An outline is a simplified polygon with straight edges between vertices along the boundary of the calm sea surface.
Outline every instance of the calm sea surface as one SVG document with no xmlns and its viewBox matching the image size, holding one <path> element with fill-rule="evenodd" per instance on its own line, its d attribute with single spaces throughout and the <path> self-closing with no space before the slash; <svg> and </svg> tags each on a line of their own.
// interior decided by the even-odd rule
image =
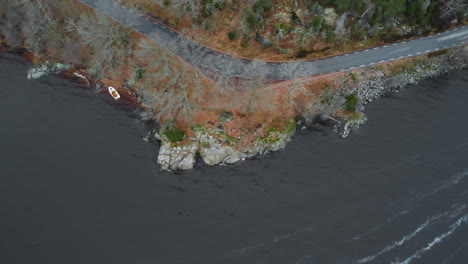
<svg viewBox="0 0 468 264">
<path fill-rule="evenodd" d="M 468 71 L 460 71 L 448 76 L 422 82 L 367 106 L 368 123 L 344 141 L 326 129 L 299 130 L 285 150 L 231 166 L 208 167 L 200 163 L 190 172 L 176 173 L 162 172 L 155 164 L 158 146 L 144 141 L 145 129 L 133 113 L 107 95 L 80 88 L 78 84 L 53 76 L 37 80 L 26 80 L 26 73 L 30 64 L 15 55 L 2 53 L 0 60 L 0 263 L 69 264 L 277 264 L 379 263 L 468 264 Z"/>
</svg>

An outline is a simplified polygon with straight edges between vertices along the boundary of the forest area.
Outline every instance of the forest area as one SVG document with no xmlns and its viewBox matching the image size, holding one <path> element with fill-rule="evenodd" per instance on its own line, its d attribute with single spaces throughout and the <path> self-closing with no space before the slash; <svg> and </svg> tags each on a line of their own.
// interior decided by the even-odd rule
<svg viewBox="0 0 468 264">
<path fill-rule="evenodd" d="M 162 19 L 175 28 L 202 43 L 240 56 L 270 60 L 286 60 L 311 59 L 334 55 L 354 50 L 372 47 L 399 40 L 422 36 L 466 23 L 468 14 L 468 7 L 466 1 L 460 0 L 293 0 L 289 1 L 269 0 L 123 0 L 123 4 L 141 9 Z"/>
</svg>

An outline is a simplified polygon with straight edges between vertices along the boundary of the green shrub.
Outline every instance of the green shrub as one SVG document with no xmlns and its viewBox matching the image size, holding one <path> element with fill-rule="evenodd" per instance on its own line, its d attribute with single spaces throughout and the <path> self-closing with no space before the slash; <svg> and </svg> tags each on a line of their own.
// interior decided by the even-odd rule
<svg viewBox="0 0 468 264">
<path fill-rule="evenodd" d="M 352 33 L 352 37 L 356 39 L 357 40 L 364 40 L 367 36 L 367 30 L 364 29 L 359 23 L 355 23 L 351 28 Z"/>
<path fill-rule="evenodd" d="M 305 49 L 301 48 L 295 55 L 296 58 L 305 58 L 308 54 L 309 52 Z"/>
<path fill-rule="evenodd" d="M 365 1 L 363 0 L 355 0 L 353 7 L 356 12 L 360 15 L 365 12 L 365 11 L 368 7 L 368 4 L 363 2 Z"/>
<path fill-rule="evenodd" d="M 185 132 L 181 129 L 177 127 L 172 125 L 168 125 L 164 130 L 164 134 L 169 140 L 169 141 L 173 143 L 182 141 L 185 137 Z"/>
<path fill-rule="evenodd" d="M 259 0 L 253 5 L 253 9 L 257 12 L 263 12 L 270 9 L 272 6 L 272 0 Z"/>
<path fill-rule="evenodd" d="M 351 72 L 351 77 L 354 83 L 356 83 L 358 79 L 359 75 L 357 72 L 353 72 L 352 74 Z"/>
<path fill-rule="evenodd" d="M 223 9 L 225 5 L 223 0 L 204 0 L 202 1 L 203 11 L 203 15 L 204 17 L 208 17 L 212 15 L 214 13 Z"/>
<path fill-rule="evenodd" d="M 411 17 L 411 19 L 415 17 L 416 12 L 416 8 L 417 2 L 412 2 L 414 3 L 410 3 L 407 8 L 407 17 L 408 15 L 410 19 Z"/>
<path fill-rule="evenodd" d="M 272 4 L 272 0 L 260 0 L 255 3 L 252 7 L 253 8 L 248 7 L 244 9 L 245 15 L 245 20 L 249 29 L 253 30 L 254 29 L 263 28 L 265 23 L 264 19 L 265 15 L 265 12 L 271 8 Z"/>
<path fill-rule="evenodd" d="M 273 27 L 276 33 L 282 33 L 280 34 L 285 35 L 291 32 L 292 30 L 293 29 L 291 25 L 284 23 L 277 23 L 279 24 L 274 24 Z"/>
<path fill-rule="evenodd" d="M 432 14 L 432 13 L 437 6 L 438 6 L 438 2 L 436 1 L 431 1 L 431 2 L 428 8 L 427 9 L 427 14 Z"/>
<path fill-rule="evenodd" d="M 302 22 L 300 18 L 295 11 L 291 11 L 291 19 L 295 24 L 302 25 Z"/>
<path fill-rule="evenodd" d="M 238 35 L 237 36 L 237 31 L 233 30 L 231 31 L 228 32 L 228 37 L 231 41 L 232 40 L 236 39 Z"/>
<path fill-rule="evenodd" d="M 359 98 L 355 93 L 351 93 L 353 94 L 348 95 L 345 97 L 346 101 L 346 110 L 351 112 L 355 112 L 358 104 L 359 102 Z"/>
<path fill-rule="evenodd" d="M 247 25 L 250 29 L 254 29 L 257 23 L 257 19 L 255 14 L 250 8 L 246 8 L 245 11 L 245 20 L 247 24 Z"/>
<path fill-rule="evenodd" d="M 241 44 L 240 44 L 242 48 L 248 48 L 249 44 L 249 39 L 245 37 L 241 40 Z"/>
<path fill-rule="evenodd" d="M 224 5 L 224 1 L 217 1 L 214 3 L 214 7 L 219 10 L 222 10 L 223 9 L 225 4 Z"/>
<path fill-rule="evenodd" d="M 213 24 L 210 20 L 206 20 L 203 24 L 204 30 L 209 30 L 213 29 Z"/>
<path fill-rule="evenodd" d="M 406 8 L 407 8 L 406 4 L 406 0 L 376 0 L 376 5 L 383 8 L 383 18 L 392 18 L 406 12 Z"/>
<path fill-rule="evenodd" d="M 381 22 L 382 20 L 382 13 L 383 8 L 380 6 L 378 6 L 370 22 L 371 26 L 373 26 Z"/>
<path fill-rule="evenodd" d="M 430 16 L 428 15 L 426 16 L 425 16 L 422 20 L 420 24 L 423 26 L 427 26 L 430 25 Z"/>
<path fill-rule="evenodd" d="M 392 42 L 400 39 L 401 37 L 401 35 L 392 27 L 386 27 L 385 29 L 381 30 L 377 33 L 377 35 L 379 38 L 381 40 L 385 42 Z"/>
<path fill-rule="evenodd" d="M 324 19 L 320 16 L 315 16 L 312 21 L 312 25 L 315 29 L 320 30 L 322 26 L 323 20 Z"/>
<path fill-rule="evenodd" d="M 416 15 L 417 23 L 419 24 L 421 23 L 425 15 L 424 2 L 422 1 L 418 1 L 416 4 L 415 17 Z"/>
<path fill-rule="evenodd" d="M 435 1 L 431 1 L 430 5 L 428 6 L 427 11 L 423 19 L 420 21 L 421 25 L 426 26 L 431 24 L 431 20 L 434 10 L 438 4 L 439 3 Z"/>
<path fill-rule="evenodd" d="M 326 42 L 331 43 L 335 41 L 335 34 L 333 28 L 329 28 L 327 31 L 326 37 L 325 40 Z"/>
<path fill-rule="evenodd" d="M 337 10 L 340 12 L 347 10 L 350 8 L 353 2 L 352 0 L 335 0 L 334 3 L 337 7 Z"/>
<path fill-rule="evenodd" d="M 230 9 L 233 11 L 238 11 L 240 6 L 239 1 L 240 0 L 233 0 L 230 6 Z"/>
<path fill-rule="evenodd" d="M 298 116 L 297 114 L 294 118 L 294 121 L 296 124 L 302 121 L 303 119 L 304 121 L 304 117 L 300 114 Z"/>
<path fill-rule="evenodd" d="M 135 73 L 135 78 L 137 81 L 142 79 L 144 75 L 145 71 L 145 70 L 142 66 L 138 66 L 138 67 Z"/>
<path fill-rule="evenodd" d="M 333 2 L 333 0 L 319 0 L 319 3 L 323 6 L 328 6 L 332 4 Z"/>
</svg>

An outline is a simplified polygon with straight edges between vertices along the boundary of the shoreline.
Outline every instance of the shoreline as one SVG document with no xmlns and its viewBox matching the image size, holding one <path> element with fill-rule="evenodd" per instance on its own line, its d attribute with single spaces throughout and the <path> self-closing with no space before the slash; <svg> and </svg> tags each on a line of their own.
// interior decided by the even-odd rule
<svg viewBox="0 0 468 264">
<path fill-rule="evenodd" d="M 38 79 L 49 74 L 58 74 L 64 78 L 72 80 L 81 80 L 82 84 L 86 86 L 87 89 L 95 91 L 99 93 L 107 93 L 105 87 L 115 85 L 116 88 L 121 96 L 120 100 L 133 109 L 142 108 L 142 106 L 138 101 L 138 95 L 130 88 L 125 89 L 125 83 L 109 79 L 105 79 L 96 80 L 88 73 L 86 68 L 78 67 L 74 65 L 61 63 L 55 63 L 47 61 L 43 63 L 37 64 L 34 63 L 35 56 L 34 52 L 28 50 L 23 48 L 11 48 L 0 41 L 0 52 L 11 53 L 16 54 L 29 61 L 32 65 L 28 78 Z M 38 69 L 41 73 L 36 77 L 29 76 L 32 69 L 38 68 L 42 66 L 44 69 Z M 57 65 L 70 65 L 70 67 L 60 69 L 53 69 Z"/>
<path fill-rule="evenodd" d="M 444 65 L 443 58 L 448 56 L 450 49 L 410 59 L 405 59 L 355 70 L 348 73 L 330 74 L 323 75 L 306 83 L 312 87 L 318 83 L 325 83 L 326 89 L 333 89 L 340 98 L 344 93 L 351 94 L 356 94 L 360 101 L 355 111 L 337 111 L 328 113 L 322 108 L 312 109 L 325 91 L 320 91 L 320 96 L 314 99 L 310 99 L 301 116 L 289 118 L 285 116 L 285 122 L 281 125 L 282 129 L 275 128 L 246 130 L 241 127 L 239 131 L 229 125 L 237 116 L 227 112 L 223 114 L 216 126 L 197 124 L 191 124 L 192 135 L 186 136 L 182 142 L 172 142 L 165 134 L 164 127 L 152 122 L 150 114 L 146 114 L 148 119 L 142 121 L 152 123 L 149 135 L 143 139 L 149 141 L 157 140 L 160 144 L 160 151 L 156 162 L 165 170 L 187 170 L 192 168 L 199 157 L 209 166 L 231 164 L 260 155 L 284 149 L 298 127 L 304 129 L 319 125 L 326 125 L 339 134 L 344 138 L 348 136 L 350 132 L 358 128 L 367 120 L 363 112 L 365 104 L 372 102 L 389 92 L 394 92 L 410 84 L 414 84 L 421 80 L 435 77 L 465 67 L 462 61 L 454 65 Z M 138 93 L 127 90 L 124 83 L 109 79 L 95 80 L 91 78 L 84 68 L 71 67 L 60 74 L 64 77 L 72 80 L 78 78 L 92 90 L 100 92 L 107 92 L 101 87 L 113 86 L 121 92 L 122 100 L 132 108 L 147 111 L 138 99 Z M 24 58 L 33 61 L 34 54 L 25 50 L 14 50 L 2 47 L 2 52 L 13 52 L 19 54 Z M 389 74 L 385 72 L 392 66 L 399 67 L 400 72 Z M 467 53 L 466 44 L 460 51 Z M 294 85 L 294 81 L 290 81 L 290 85 L 286 89 Z"/>
<path fill-rule="evenodd" d="M 266 136 L 259 136 L 248 144 L 240 147 L 236 140 L 242 141 L 242 136 L 231 140 L 226 144 L 225 132 L 203 126 L 197 127 L 195 136 L 190 138 L 190 142 L 183 144 L 173 144 L 166 137 L 156 134 L 156 138 L 161 142 L 160 154 L 157 161 L 165 170 L 184 170 L 192 168 L 199 154 L 203 161 L 210 166 L 224 164 L 230 164 L 274 151 L 278 151 L 285 148 L 298 127 L 305 130 L 316 125 L 326 125 L 343 138 L 347 137 L 351 131 L 356 130 L 367 121 L 364 111 L 364 105 L 372 102 L 390 92 L 397 92 L 403 88 L 417 83 L 422 80 L 436 77 L 444 74 L 448 74 L 459 69 L 466 68 L 467 62 L 462 59 L 455 61 L 450 61 L 452 55 L 449 53 L 454 49 L 448 49 L 413 58 L 404 59 L 372 66 L 346 73 L 339 74 L 333 77 L 326 84 L 332 83 L 337 94 L 345 93 L 356 94 L 360 101 L 356 107 L 356 111 L 339 111 L 328 113 L 324 111 L 318 111 L 307 113 L 300 118 L 289 119 L 289 128 L 282 130 L 270 130 Z M 460 50 L 465 57 L 468 52 L 468 46 L 464 45 Z M 389 67 L 394 67 L 393 72 L 387 72 Z M 330 74 L 317 79 L 330 77 Z"/>
</svg>

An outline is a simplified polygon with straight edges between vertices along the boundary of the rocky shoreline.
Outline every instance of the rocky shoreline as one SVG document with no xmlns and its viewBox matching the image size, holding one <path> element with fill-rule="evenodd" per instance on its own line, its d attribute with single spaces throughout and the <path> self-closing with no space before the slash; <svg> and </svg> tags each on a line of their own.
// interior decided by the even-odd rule
<svg viewBox="0 0 468 264">
<path fill-rule="evenodd" d="M 268 74 L 259 67 L 253 67 L 251 74 L 234 78 L 223 76 L 191 64 L 146 36 L 114 20 L 95 12 L 86 5 L 69 3 L 64 1 L 5 1 L 1 19 L 0 45 L 23 51 L 23 55 L 35 64 L 28 74 L 28 78 L 39 78 L 45 74 L 62 72 L 62 76 L 79 80 L 97 93 L 107 93 L 105 88 L 112 85 L 121 95 L 120 102 L 142 110 L 141 118 L 155 132 L 143 139 L 160 141 L 161 150 L 157 161 L 163 169 L 174 170 L 191 169 L 199 156 L 209 165 L 234 163 L 244 159 L 282 149 L 286 146 L 298 126 L 305 128 L 318 122 L 332 126 L 332 130 L 346 137 L 351 131 L 365 122 L 364 105 L 385 93 L 407 84 L 449 70 L 442 60 L 432 65 L 419 62 L 395 73 L 382 65 L 344 72 L 295 79 L 295 74 L 286 74 L 294 80 L 277 83 L 267 78 Z M 438 52 L 428 61 L 449 56 Z M 414 58 L 400 60 L 403 63 L 411 62 Z M 153 123 L 161 125 L 161 129 L 154 129 Z M 399 61 L 386 63 L 391 66 Z M 334 41 L 330 38 L 330 50 Z"/>
<path fill-rule="evenodd" d="M 187 170 L 193 168 L 199 156 L 208 166 L 231 164 L 260 155 L 284 149 L 294 134 L 298 125 L 303 129 L 315 126 L 319 123 L 324 124 L 339 134 L 344 138 L 367 121 L 367 117 L 362 113 L 364 105 L 372 102 L 390 92 L 397 92 L 402 88 L 408 85 L 415 84 L 421 80 L 449 73 L 455 70 L 467 67 L 467 61 L 468 45 L 456 51 L 462 55 L 455 59 L 453 50 L 432 56 L 418 58 L 410 67 L 404 66 L 398 73 L 388 73 L 388 69 L 378 65 L 359 70 L 343 77 L 335 79 L 333 84 L 341 94 L 355 93 L 360 101 L 358 112 L 351 115 L 337 115 L 314 111 L 304 114 L 304 118 L 285 120 L 284 129 L 272 129 L 260 134 L 255 131 L 244 130 L 236 137 L 230 136 L 224 125 L 231 120 L 232 116 L 221 122 L 222 128 L 199 125 L 192 126 L 193 135 L 185 138 L 183 142 L 172 142 L 165 134 L 162 127 L 159 132 L 154 129 L 146 139 L 150 138 L 161 142 L 157 162 L 164 170 Z M 28 78 L 39 78 L 48 74 L 54 74 L 69 70 L 73 70 L 72 75 L 86 80 L 90 84 L 87 76 L 78 71 L 74 71 L 71 65 L 67 64 L 53 63 L 47 63 L 33 66 L 28 73 Z M 152 120 L 149 112 L 145 119 Z M 251 140 L 243 140 L 248 137 Z"/>
<path fill-rule="evenodd" d="M 234 138 L 230 137 L 223 129 L 207 127 L 201 125 L 197 125 L 191 128 L 196 135 L 186 138 L 183 143 L 175 142 L 171 142 L 162 130 L 158 132 L 154 129 L 143 139 L 147 141 L 158 141 L 160 145 L 157 161 L 161 168 L 167 170 L 187 170 L 193 168 L 198 156 L 208 165 L 212 166 L 226 164 L 232 164 L 256 156 L 283 149 L 290 140 L 295 131 L 296 125 L 295 121 L 291 120 L 284 131 L 273 130 L 269 131 L 267 137 L 259 137 L 250 144 L 243 146 L 236 144 L 242 138 L 248 136 L 255 136 L 253 132 L 244 131 L 238 137 Z M 48 61 L 42 64 L 33 65 L 28 72 L 27 79 L 38 79 L 51 74 L 58 74 L 70 70 L 70 77 L 76 77 L 84 80 L 99 91 L 103 85 L 101 82 L 91 85 L 90 79 L 86 74 L 74 69 L 72 65 L 59 63 L 52 63 Z M 141 121 L 150 121 L 152 117 L 150 112 L 143 111 L 141 115 Z M 224 120 L 224 123 L 232 120 L 228 116 L 228 120 Z"/>
<path fill-rule="evenodd" d="M 320 116 L 320 122 L 325 123 L 344 138 L 348 136 L 351 131 L 357 129 L 367 121 L 367 117 L 362 113 L 364 105 L 372 102 L 390 92 L 397 92 L 405 86 L 417 83 L 421 80 L 434 77 L 467 67 L 466 53 L 468 53 L 468 45 L 457 51 L 459 58 L 453 58 L 456 54 L 452 51 L 427 57 L 417 58 L 410 66 L 403 66 L 399 73 L 388 73 L 388 69 L 378 65 L 364 69 L 358 71 L 359 78 L 348 76 L 344 79 L 336 80 L 339 91 L 346 93 L 356 93 L 360 100 L 359 111 L 351 115 L 337 116 L 331 115 L 327 116 L 316 112 L 311 116 L 307 116 L 300 120 L 291 120 L 284 131 L 270 131 L 266 137 L 257 137 L 246 146 L 239 146 L 234 142 L 227 141 L 225 131 L 221 129 L 212 129 L 201 126 L 193 129 L 196 135 L 190 138 L 189 143 L 181 144 L 173 143 L 162 133 L 155 133 L 156 139 L 160 141 L 160 150 L 157 162 L 165 170 L 185 170 L 190 169 L 194 166 L 198 155 L 208 165 L 232 164 L 245 159 L 283 149 L 291 139 L 298 124 L 303 129 L 317 124 L 317 116 Z M 242 134 L 237 140 L 249 135 Z"/>
<path fill-rule="evenodd" d="M 350 93 L 356 93 L 360 100 L 359 110 L 364 111 L 364 105 L 372 102 L 388 93 L 397 92 L 406 86 L 416 84 L 422 80 L 450 73 L 468 66 L 467 56 L 468 52 L 468 46 L 465 46 L 456 51 L 452 50 L 441 51 L 442 54 L 435 54 L 432 56 L 418 58 L 411 67 L 403 66 L 400 73 L 389 74 L 384 68 L 379 66 L 369 67 L 364 70 L 359 71 L 359 79 L 357 82 L 350 77 L 344 81 L 340 81 L 338 89 Z M 344 138 L 348 136 L 351 130 L 357 129 L 367 121 L 367 117 L 362 113 L 357 118 L 341 117 L 334 118 L 326 117 L 325 119 L 332 122 L 335 127 L 334 131 L 337 132 Z M 310 121 L 305 124 L 314 124 Z"/>
<path fill-rule="evenodd" d="M 290 140 L 295 131 L 296 127 L 296 120 L 291 120 L 284 130 L 270 130 L 265 137 L 257 137 L 247 145 L 243 145 L 238 143 L 243 137 L 250 136 L 255 136 L 250 132 L 244 132 L 235 138 L 229 136 L 224 130 L 216 128 L 215 129 L 199 125 L 193 128 L 195 136 L 189 138 L 189 143 L 181 144 L 172 142 L 162 133 L 155 133 L 155 137 L 160 143 L 160 148 L 157 162 L 163 169 L 170 170 L 185 170 L 190 169 L 194 166 L 198 155 L 208 166 L 231 164 L 253 157 L 257 155 L 262 155 L 274 151 L 278 151 L 284 148 Z"/>
</svg>

